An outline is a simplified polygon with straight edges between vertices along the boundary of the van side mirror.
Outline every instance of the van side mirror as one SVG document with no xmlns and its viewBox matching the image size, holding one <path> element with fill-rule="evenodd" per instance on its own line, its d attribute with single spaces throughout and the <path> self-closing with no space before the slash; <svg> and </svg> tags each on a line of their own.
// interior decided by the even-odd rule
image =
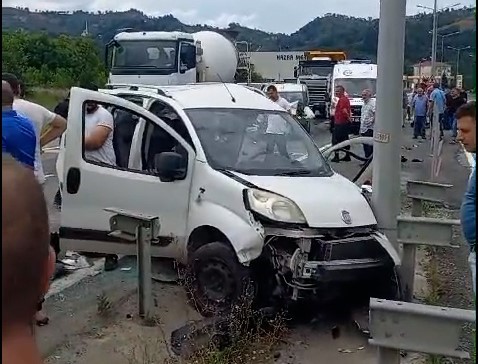
<svg viewBox="0 0 478 364">
<path fill-rule="evenodd" d="M 297 68 L 294 68 L 294 74 L 293 72 L 294 78 L 298 78 L 298 72 Z"/>
<path fill-rule="evenodd" d="M 187 164 L 185 158 L 181 154 L 174 152 L 161 152 L 163 153 L 156 154 L 154 158 L 154 167 L 156 174 L 162 182 L 171 182 L 185 177 L 186 173 Z"/>
</svg>

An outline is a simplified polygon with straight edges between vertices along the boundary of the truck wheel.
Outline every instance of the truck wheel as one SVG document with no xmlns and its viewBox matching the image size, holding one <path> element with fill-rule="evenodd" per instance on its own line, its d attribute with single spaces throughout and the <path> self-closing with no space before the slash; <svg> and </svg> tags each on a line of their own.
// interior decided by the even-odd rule
<svg viewBox="0 0 478 364">
<path fill-rule="evenodd" d="M 189 268 L 191 280 L 192 280 L 189 293 L 197 310 L 206 317 L 227 313 L 233 305 L 246 293 L 250 293 L 251 283 L 249 269 L 241 264 L 239 262 L 233 249 L 224 243 L 218 242 L 213 242 L 203 246 L 191 253 L 189 261 Z"/>
</svg>

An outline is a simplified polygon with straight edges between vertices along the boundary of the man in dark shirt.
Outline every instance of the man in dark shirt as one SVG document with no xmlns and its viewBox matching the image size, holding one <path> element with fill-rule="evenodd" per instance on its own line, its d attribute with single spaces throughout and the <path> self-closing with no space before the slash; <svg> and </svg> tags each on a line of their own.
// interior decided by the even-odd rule
<svg viewBox="0 0 478 364">
<path fill-rule="evenodd" d="M 335 93 L 338 98 L 335 110 L 334 123 L 332 138 L 332 144 L 335 145 L 340 143 L 349 139 L 350 124 L 351 112 L 351 107 L 350 102 L 348 98 L 345 94 L 345 90 L 343 86 L 340 85 L 336 87 Z M 338 152 L 335 152 L 335 157 L 330 161 L 334 162 L 345 161 L 349 161 L 352 159 L 347 151 L 346 156 L 340 160 Z M 343 148 L 350 151 L 350 146 Z"/>
<path fill-rule="evenodd" d="M 450 95 L 447 101 L 447 111 L 452 119 L 452 136 L 453 138 L 451 142 L 452 144 L 456 144 L 457 132 L 457 122 L 456 113 L 460 106 L 466 103 L 466 101 L 461 95 L 458 89 L 454 87 L 449 94 Z"/>
</svg>

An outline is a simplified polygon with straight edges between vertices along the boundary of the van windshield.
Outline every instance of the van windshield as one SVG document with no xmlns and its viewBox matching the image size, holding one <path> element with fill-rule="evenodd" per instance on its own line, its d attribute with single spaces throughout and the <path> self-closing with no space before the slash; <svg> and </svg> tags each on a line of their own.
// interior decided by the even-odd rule
<svg viewBox="0 0 478 364">
<path fill-rule="evenodd" d="M 335 87 L 340 85 L 344 87 L 347 94 L 352 97 L 361 97 L 362 91 L 368 88 L 372 92 L 372 96 L 376 94 L 376 84 L 377 80 L 372 78 L 339 78 L 335 80 Z"/>
<path fill-rule="evenodd" d="M 280 94 L 280 96 L 284 98 L 290 103 L 298 102 L 299 101 L 303 103 L 304 104 L 306 104 L 305 95 L 305 93 L 301 92 L 281 91 Z"/>
<path fill-rule="evenodd" d="M 185 110 L 195 129 L 202 145 L 208 161 L 212 168 L 220 170 L 230 170 L 249 175 L 274 176 L 297 176 L 312 177 L 331 176 L 333 173 L 326 161 L 310 137 L 293 117 L 287 112 L 244 109 L 191 109 Z"/>
</svg>

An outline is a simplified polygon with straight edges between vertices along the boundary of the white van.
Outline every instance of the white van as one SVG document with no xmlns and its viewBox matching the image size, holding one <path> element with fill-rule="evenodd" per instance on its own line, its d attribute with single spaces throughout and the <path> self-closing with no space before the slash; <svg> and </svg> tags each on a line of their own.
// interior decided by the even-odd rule
<svg viewBox="0 0 478 364">
<path fill-rule="evenodd" d="M 110 213 L 104 209 L 110 207 L 159 216 L 161 226 L 161 238 L 153 243 L 152 256 L 171 258 L 190 267 L 194 274 L 193 295 L 198 308 L 205 316 L 226 309 L 239 297 L 247 283 L 252 281 L 258 297 L 296 299 L 311 295 L 323 298 L 358 287 L 383 291 L 373 293 L 378 296 L 391 288 L 396 293 L 395 267 L 399 264 L 399 257 L 387 238 L 377 230 L 377 223 L 367 198 L 358 186 L 332 170 L 311 138 L 290 115 L 273 102 L 241 85 L 217 83 L 159 87 L 137 86 L 113 88 L 97 92 L 76 88 L 71 89 L 68 129 L 60 152 L 64 165 L 59 167 L 59 176 L 63 176 L 63 198 L 60 234 L 62 248 L 76 251 L 136 255 L 136 245 L 108 236 Z M 115 144 L 118 165 L 107 165 L 85 159 L 83 140 L 85 103 L 98 103 L 111 110 L 115 119 L 115 133 L 124 143 Z M 131 115 L 130 136 L 121 129 L 119 115 Z"/>
<path fill-rule="evenodd" d="M 358 61 L 348 60 L 350 61 L 342 61 L 334 66 L 331 86 L 333 92 L 336 86 L 340 85 L 344 87 L 346 93 L 350 100 L 354 134 L 359 134 L 361 109 L 363 105 L 363 101 L 361 94 L 364 89 L 368 89 L 371 91 L 374 98 L 376 93 L 377 75 L 377 65 L 362 60 Z M 334 109 L 337 100 L 335 96 L 332 101 L 330 114 L 334 115 L 335 111 Z"/>
</svg>

